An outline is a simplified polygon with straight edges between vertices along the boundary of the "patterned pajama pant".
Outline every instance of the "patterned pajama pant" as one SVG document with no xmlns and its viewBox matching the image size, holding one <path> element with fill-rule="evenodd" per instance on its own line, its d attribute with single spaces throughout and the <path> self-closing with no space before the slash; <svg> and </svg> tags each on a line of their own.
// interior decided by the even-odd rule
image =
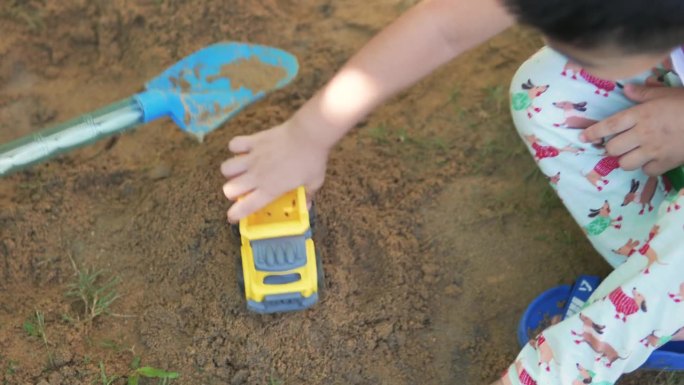
<svg viewBox="0 0 684 385">
<path fill-rule="evenodd" d="M 618 83 L 597 79 L 550 48 L 543 48 L 522 65 L 513 79 L 511 90 L 512 114 L 515 125 L 538 165 L 595 248 L 615 269 L 596 291 L 580 313 L 546 329 L 532 342 L 525 346 L 503 378 L 505 384 L 575 385 L 612 384 L 624 373 L 637 369 L 655 349 L 671 339 L 684 339 L 684 199 L 684 190 L 675 192 L 666 180 L 647 176 L 641 170 L 626 171 L 619 168 L 618 159 L 606 155 L 602 148 L 580 142 L 578 137 L 582 129 L 633 105 L 621 92 L 622 85 L 627 83 L 654 84 L 663 79 L 662 74 L 647 74 Z M 668 80 L 677 84 L 678 78 L 670 72 Z"/>
</svg>

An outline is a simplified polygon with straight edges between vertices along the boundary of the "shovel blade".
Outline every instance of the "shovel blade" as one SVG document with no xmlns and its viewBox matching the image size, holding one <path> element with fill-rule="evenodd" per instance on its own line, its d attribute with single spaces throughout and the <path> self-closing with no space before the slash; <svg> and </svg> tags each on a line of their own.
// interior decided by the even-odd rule
<svg viewBox="0 0 684 385">
<path fill-rule="evenodd" d="M 159 100 L 163 100 L 167 110 L 165 114 L 170 116 L 181 129 L 202 139 L 205 134 L 212 131 L 250 104 L 262 98 L 269 92 L 283 87 L 292 81 L 298 72 L 298 63 L 294 56 L 285 51 L 267 46 L 230 42 L 213 44 L 186 57 L 146 84 L 147 94 L 154 95 Z M 146 117 L 147 122 L 159 116 Z"/>
</svg>

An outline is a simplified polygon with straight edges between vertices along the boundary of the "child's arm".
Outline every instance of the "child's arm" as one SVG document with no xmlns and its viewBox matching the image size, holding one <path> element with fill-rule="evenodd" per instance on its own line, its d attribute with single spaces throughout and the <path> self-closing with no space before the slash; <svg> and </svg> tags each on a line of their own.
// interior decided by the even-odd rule
<svg viewBox="0 0 684 385">
<path fill-rule="evenodd" d="M 296 112 L 293 117 L 281 125 L 254 135 L 234 138 L 230 143 L 230 150 L 239 155 L 223 163 L 220 170 L 229 180 L 223 187 L 227 198 L 233 200 L 243 197 L 229 209 L 229 219 L 234 222 L 262 207 L 277 196 L 300 185 L 305 185 L 310 194 L 316 191 L 323 183 L 328 152 L 341 137 L 374 108 L 399 91 L 411 85 L 454 57 L 512 25 L 513 21 L 497 0 L 426 0 L 414 7 L 375 37 L 364 47 L 334 76 L 330 82 Z"/>
</svg>

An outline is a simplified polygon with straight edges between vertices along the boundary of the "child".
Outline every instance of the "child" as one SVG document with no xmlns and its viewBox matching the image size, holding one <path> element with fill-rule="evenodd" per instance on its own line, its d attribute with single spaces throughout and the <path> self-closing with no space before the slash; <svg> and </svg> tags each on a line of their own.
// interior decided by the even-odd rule
<svg viewBox="0 0 684 385">
<path fill-rule="evenodd" d="M 242 197 L 227 213 L 234 222 L 298 185 L 305 185 L 311 195 L 323 184 L 328 154 L 333 145 L 373 108 L 459 54 L 514 24 L 514 17 L 541 30 L 549 44 L 521 66 L 510 87 L 514 123 L 545 175 L 552 176 L 557 192 L 596 249 L 616 270 L 602 283 L 581 313 L 549 328 L 527 345 L 497 384 L 613 384 L 621 374 L 638 368 L 656 347 L 646 337 L 655 335 L 663 341 L 681 336 L 684 325 L 684 214 L 679 193 L 657 175 L 684 163 L 684 125 L 678 124 L 684 103 L 684 91 L 680 88 L 644 88 L 642 84 L 681 86 L 676 70 L 684 67 L 684 52 L 677 45 L 684 43 L 684 2 L 679 0 L 503 0 L 426 0 L 414 7 L 368 43 L 319 92 L 283 124 L 251 136 L 233 138 L 229 149 L 238 155 L 220 165 L 222 173 L 230 180 L 223 186 L 227 199 Z M 673 66 L 657 67 L 671 55 Z"/>
</svg>

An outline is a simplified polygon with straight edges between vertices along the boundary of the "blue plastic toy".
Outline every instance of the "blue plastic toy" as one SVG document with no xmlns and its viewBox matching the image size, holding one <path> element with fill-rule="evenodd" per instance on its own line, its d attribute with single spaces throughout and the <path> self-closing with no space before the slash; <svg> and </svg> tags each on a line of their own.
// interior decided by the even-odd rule
<svg viewBox="0 0 684 385">
<path fill-rule="evenodd" d="M 189 55 L 146 84 L 146 91 L 77 118 L 0 146 L 0 177 L 39 162 L 156 119 L 168 116 L 183 130 L 202 140 L 204 135 L 216 128 L 248 105 L 264 97 L 268 92 L 286 86 L 298 73 L 298 63 L 294 56 L 284 51 L 271 47 L 241 43 L 227 42 L 212 45 Z"/>
<path fill-rule="evenodd" d="M 573 286 L 567 285 L 558 286 L 548 290 L 536 298 L 528 307 L 521 318 L 518 328 L 518 340 L 521 347 L 525 345 L 533 336 L 529 334 L 538 329 L 542 321 L 560 315 L 564 318 L 571 316 L 579 312 L 586 301 L 598 286 L 600 278 L 592 276 L 580 276 Z M 650 369 L 672 371 L 684 371 L 684 342 L 670 342 L 654 351 L 646 362 L 642 365 L 641 369 Z M 563 308 L 559 307 L 560 303 L 564 303 Z"/>
</svg>

